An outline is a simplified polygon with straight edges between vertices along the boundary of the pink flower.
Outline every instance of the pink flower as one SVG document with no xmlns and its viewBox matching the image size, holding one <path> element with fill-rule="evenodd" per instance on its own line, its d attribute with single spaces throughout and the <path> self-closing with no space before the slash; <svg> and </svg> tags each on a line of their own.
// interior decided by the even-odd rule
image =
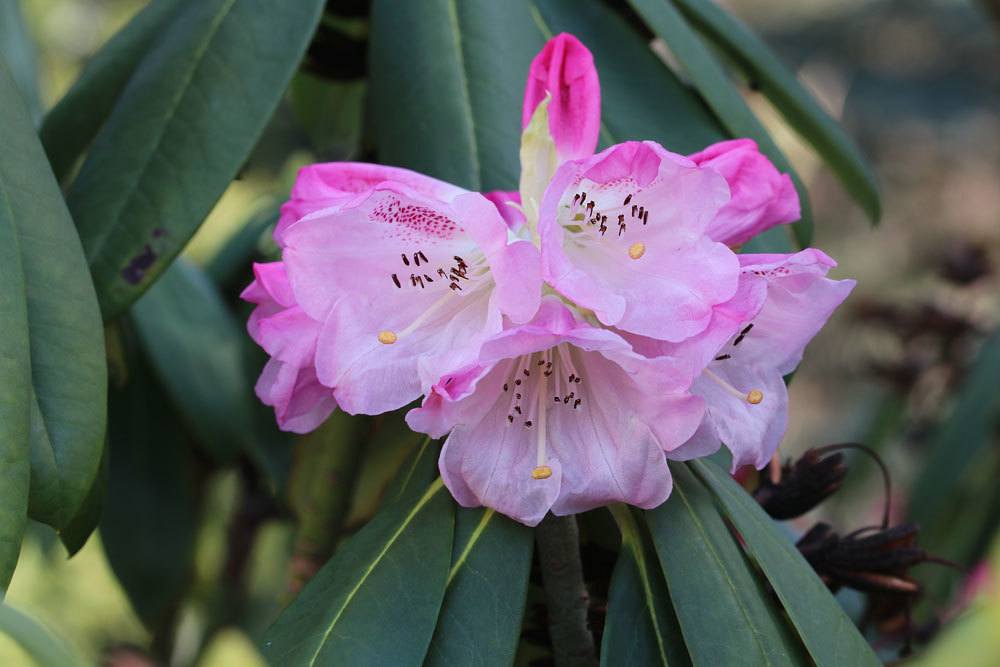
<svg viewBox="0 0 1000 667">
<path fill-rule="evenodd" d="M 709 238 L 706 230 L 729 197 L 726 181 L 712 169 L 700 168 L 686 158 L 669 152 L 653 142 L 630 142 L 616 145 L 588 159 L 565 162 L 558 169 L 542 201 L 539 227 L 544 279 L 559 292 L 582 307 L 592 310 L 603 324 L 641 335 L 678 342 L 707 328 L 714 306 L 734 297 L 739 275 L 739 261 L 728 247 Z"/>
<path fill-rule="evenodd" d="M 468 507 L 487 505 L 527 525 L 536 525 L 549 510 L 558 515 L 577 513 L 620 500 L 647 509 L 661 504 L 670 493 L 671 483 L 664 452 L 680 445 L 694 432 L 704 414 L 701 400 L 680 390 L 671 376 L 631 350 L 627 342 L 613 332 L 587 324 L 568 307 L 552 296 L 546 298 L 532 322 L 509 328 L 484 342 L 477 362 L 440 378 L 420 407 L 406 415 L 410 427 L 439 438 L 449 432 L 439 463 L 442 479 L 459 503 Z"/>
<path fill-rule="evenodd" d="M 256 385 L 256 393 L 263 403 L 274 407 L 278 423 L 282 429 L 303 434 L 318 427 L 337 406 L 332 390 L 319 384 L 314 367 L 314 360 L 319 323 L 312 319 L 298 306 L 288 281 L 284 266 L 279 262 L 254 265 L 255 280 L 240 294 L 243 299 L 256 304 L 248 322 L 250 336 L 271 356 Z"/>
<path fill-rule="evenodd" d="M 686 158 L 651 142 L 625 142 L 595 154 L 600 124 L 600 91 L 592 56 L 573 36 L 559 35 L 532 62 L 525 93 L 519 191 L 478 194 L 406 170 L 355 163 L 316 165 L 302 169 L 275 232 L 283 262 L 259 266 L 244 298 L 258 304 L 248 324 L 252 336 L 272 356 L 257 386 L 262 400 L 274 406 L 281 427 L 302 432 L 318 425 L 337 406 L 351 413 L 375 414 L 397 409 L 424 395 L 423 404 L 406 415 L 412 428 L 446 440 L 439 463 L 442 478 L 460 505 L 488 506 L 532 526 L 548 513 L 569 514 L 620 501 L 647 508 L 663 503 L 672 488 L 666 461 L 711 454 L 723 443 L 733 451 L 735 464 L 766 465 L 786 429 L 787 397 L 782 377 L 796 367 L 806 346 L 854 284 L 825 278 L 834 261 L 815 249 L 791 255 L 736 255 L 729 246 L 799 216 L 796 190 L 748 140 L 722 142 Z"/>
<path fill-rule="evenodd" d="M 403 406 L 419 397 L 439 375 L 439 369 L 466 364 L 477 355 L 479 343 L 500 330 L 504 314 L 514 321 L 525 321 L 535 313 L 541 292 L 536 248 L 526 241 L 508 241 L 508 227 L 493 204 L 477 193 L 460 193 L 449 202 L 394 181 L 385 181 L 332 207 L 316 210 L 283 230 L 283 258 L 297 303 L 310 318 L 320 323 L 315 367 L 318 381 L 332 389 L 340 407 L 351 413 L 376 414 Z"/>
<path fill-rule="evenodd" d="M 799 200 L 793 183 L 787 174 L 780 174 L 765 156 L 759 152 L 756 143 L 749 139 L 737 139 L 717 143 L 688 157 L 697 165 L 713 169 L 726 179 L 730 192 L 730 199 L 715 216 L 707 231 L 708 237 L 732 246 L 741 244 L 757 234 L 776 225 L 797 221 L 800 216 Z"/>
<path fill-rule="evenodd" d="M 522 116 L 522 127 L 527 128 L 537 108 L 548 96 L 552 100 L 548 110 L 548 126 L 560 161 L 591 156 L 597 146 L 600 124 L 600 90 L 598 77 L 590 51 L 574 36 L 563 33 L 549 40 L 530 65 L 525 91 Z"/>
<path fill-rule="evenodd" d="M 824 275 L 837 264 L 822 252 L 811 248 L 791 255 L 740 255 L 741 274 L 740 289 L 731 301 L 716 307 L 707 330 L 679 344 L 627 336 L 639 353 L 670 363 L 685 376 L 702 366 L 689 391 L 705 400 L 705 417 L 695 436 L 671 454 L 671 458 L 688 459 L 709 455 L 723 442 L 733 453 L 733 470 L 748 463 L 760 469 L 768 463 L 779 445 L 787 424 L 787 392 L 782 378 L 797 368 L 806 346 L 853 289 L 855 280 L 830 280 Z"/>
</svg>

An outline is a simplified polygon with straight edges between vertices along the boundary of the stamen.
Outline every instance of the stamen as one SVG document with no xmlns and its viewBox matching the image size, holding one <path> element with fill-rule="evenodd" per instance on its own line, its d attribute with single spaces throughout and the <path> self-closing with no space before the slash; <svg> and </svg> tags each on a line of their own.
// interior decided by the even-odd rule
<svg viewBox="0 0 1000 667">
<path fill-rule="evenodd" d="M 388 330 L 384 330 L 379 332 L 377 338 L 380 343 L 387 345 L 395 343 L 398 339 L 397 334 L 392 331 Z"/>
<path fill-rule="evenodd" d="M 748 403 L 754 405 L 760 404 L 764 399 L 764 395 L 762 391 L 757 389 L 753 389 L 746 393 L 740 391 L 724 379 L 707 368 L 703 371 L 707 376 L 721 386 L 722 388 L 735 397 Z"/>
<path fill-rule="evenodd" d="M 636 260 L 640 259 L 644 255 L 646 248 L 643 242 L 636 242 L 630 246 L 628 250 L 628 254 L 631 259 Z"/>
<path fill-rule="evenodd" d="M 552 470 L 549 466 L 545 465 L 540 465 L 533 469 L 531 473 L 532 478 L 536 480 L 541 480 L 548 479 L 552 474 Z"/>
</svg>

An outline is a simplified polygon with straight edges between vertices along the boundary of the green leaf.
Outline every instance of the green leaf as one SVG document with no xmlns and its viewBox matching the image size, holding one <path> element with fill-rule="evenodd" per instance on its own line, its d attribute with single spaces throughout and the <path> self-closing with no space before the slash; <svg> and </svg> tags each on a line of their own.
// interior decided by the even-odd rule
<svg viewBox="0 0 1000 667">
<path fill-rule="evenodd" d="M 791 127 L 813 146 L 842 182 L 845 188 L 864 209 L 873 223 L 880 221 L 881 209 L 878 187 L 871 169 L 860 152 L 838 123 L 829 116 L 762 40 L 737 19 L 710 0 L 673 0 L 699 30 L 726 52 L 774 105 Z"/>
<path fill-rule="evenodd" d="M 350 81 L 334 81 L 305 72 L 301 72 L 293 78 L 289 93 L 289 101 L 294 112 L 317 154 L 323 161 L 351 159 L 357 155 L 361 140 L 362 121 L 367 84 L 364 80 Z"/>
<path fill-rule="evenodd" d="M 4 0 L 0 5 L 0 60 L 5 60 L 31 118 L 34 123 L 41 117 L 41 104 L 38 83 L 38 64 L 35 46 L 23 18 L 20 0 Z"/>
<path fill-rule="evenodd" d="M 262 651 L 268 662 L 285 667 L 368 664 L 401 667 L 422 664 L 444 595 L 451 560 L 454 506 L 439 478 L 414 502 L 392 503 L 337 551 L 333 558 L 310 581 L 263 636 Z"/>
<path fill-rule="evenodd" d="M 242 450 L 251 451 L 254 445 L 252 380 L 246 367 L 243 344 L 247 333 L 228 309 L 217 289 L 199 268 L 182 259 L 175 262 L 160 279 L 133 307 L 133 316 L 140 342 L 159 379 L 201 444 L 220 462 L 231 462 Z"/>
<path fill-rule="evenodd" d="M 507 667 L 513 663 L 523 619 L 533 548 L 533 531 L 489 509 L 473 509 L 459 508 L 457 512 L 451 568 L 448 577 L 447 591 L 425 664 L 429 666 L 453 665 L 457 667 Z"/>
<path fill-rule="evenodd" d="M 642 37 L 617 13 L 601 2 L 579 2 L 572 0 L 545 0 L 532 2 L 532 13 L 546 38 L 562 32 L 572 33 L 591 50 L 600 78 L 602 113 L 601 145 L 606 146 L 628 140 L 654 140 L 673 151 L 686 154 L 698 151 L 710 144 L 728 138 L 723 128 L 698 96 L 679 81 L 676 75 L 656 56 Z"/>
<path fill-rule="evenodd" d="M 32 124 L 7 69 L 0 62 L 0 180 L 0 213 L 7 238 L 4 252 L 19 252 L 21 278 L 7 276 L 22 287 L 26 301 L 31 360 L 31 382 L 25 385 L 14 376 L 14 388 L 19 391 L 15 407 L 27 402 L 30 413 L 32 475 L 29 506 L 29 516 L 59 528 L 79 510 L 96 476 L 104 443 L 107 377 L 102 328 L 96 300 L 80 244 L 58 186 L 52 174 Z M 20 305 L 10 304 L 12 347 L 19 340 Z M 4 273 L 18 273 L 17 263 L 10 258 L 4 262 Z M 4 337 L 8 336 L 5 317 Z"/>
<path fill-rule="evenodd" d="M 622 546 L 611 579 L 608 597 L 608 608 L 603 634 L 601 650 L 601 664 L 610 667 L 645 667 L 651 665 L 681 667 L 692 664 L 663 576 L 647 531 L 636 519 L 633 511 L 623 505 L 614 505 L 611 509 L 618 523 L 622 538 Z"/>
<path fill-rule="evenodd" d="M 189 239 L 237 173 L 278 104 L 316 26 L 323 4 L 322 0 L 207 0 L 185 3 L 138 66 L 96 139 L 70 190 L 68 200 L 82 239 L 106 320 L 118 315 L 154 281 Z"/>
<path fill-rule="evenodd" d="M 8 585 L 18 559 L 27 513 L 30 470 L 29 449 L 31 402 L 31 373 L 27 307 L 18 233 L 0 172 L 0 319 L 3 323 L 3 333 L 0 337 L 0 592 Z M 4 81 L 3 65 L 0 61 L 0 84 Z"/>
<path fill-rule="evenodd" d="M 817 667 L 880 665 L 880 661 L 824 584 L 794 546 L 760 507 L 727 473 L 714 464 L 699 460 L 687 464 L 711 490 L 718 500 L 723 510 L 744 541 L 746 552 L 765 575 Z"/>
<path fill-rule="evenodd" d="M 801 219 L 792 225 L 799 247 L 808 246 L 812 233 L 812 220 L 807 191 L 785 156 L 750 109 L 722 66 L 676 8 L 671 0 L 629 0 L 629 4 L 638 12 L 656 34 L 664 40 L 710 108 L 714 111 L 719 120 L 733 136 L 752 138 L 757 142 L 761 151 L 768 156 L 780 171 L 789 173 L 796 185 L 802 208 Z"/>
<path fill-rule="evenodd" d="M 38 667 L 84 667 L 88 663 L 72 652 L 62 640 L 54 636 L 44 627 L 36 621 L 0 600 L 0 632 L 8 636 L 22 648 L 33 660 Z"/>
<path fill-rule="evenodd" d="M 656 509 L 646 512 L 646 517 L 671 599 L 693 662 L 697 665 L 767 665 L 808 664 L 794 635 L 785 624 L 780 609 L 775 606 L 724 523 L 709 492 L 685 467 L 678 465 L 671 467 L 674 478 L 674 488 L 668 501 Z"/>
<path fill-rule="evenodd" d="M 169 621 L 190 580 L 194 564 L 193 550 L 196 528 L 197 498 L 193 451 L 183 434 L 167 397 L 138 353 L 127 329 L 123 326 L 128 352 L 128 383 L 110 390 L 109 414 L 110 473 L 105 506 L 100 526 L 102 540 L 108 560 L 138 615 L 149 628 L 160 628 Z"/>
<path fill-rule="evenodd" d="M 374 136 L 381 162 L 411 168 L 473 190 L 514 189 L 518 181 L 522 94 L 531 60 L 545 42 L 532 19 L 527 1 L 491 2 L 487 0 L 433 0 L 405 3 L 376 0 L 372 10 L 370 44 L 370 78 Z"/>
<path fill-rule="evenodd" d="M 80 75 L 69 90 L 44 117 L 40 131 L 40 136 L 57 179 L 63 181 L 94 138 L 108 117 L 129 80 L 142 58 L 165 29 L 182 0 L 154 0 L 144 8 L 123 28 L 114 35 L 85 65 Z"/>
<path fill-rule="evenodd" d="M 83 548 L 91 535 L 97 528 L 101 519 L 110 471 L 109 448 L 105 446 L 98 474 L 91 489 L 77 513 L 59 532 L 60 538 L 68 552 L 69 556 L 73 556 Z"/>
</svg>

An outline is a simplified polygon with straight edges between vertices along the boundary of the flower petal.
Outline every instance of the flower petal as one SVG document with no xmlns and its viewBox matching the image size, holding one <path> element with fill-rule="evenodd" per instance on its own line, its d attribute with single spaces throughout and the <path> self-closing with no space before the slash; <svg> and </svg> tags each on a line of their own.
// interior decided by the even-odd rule
<svg viewBox="0 0 1000 667">
<path fill-rule="evenodd" d="M 775 368 L 782 375 L 792 372 L 799 364 L 806 346 L 825 324 L 834 311 L 848 296 L 856 284 L 854 280 L 832 280 L 825 277 L 829 269 L 836 266 L 836 262 L 819 250 L 807 249 L 791 255 L 739 255 L 744 274 L 767 284 L 767 299 L 761 311 L 753 320 L 754 328 L 740 344 L 740 358 L 748 363 Z"/>
<path fill-rule="evenodd" d="M 689 157 L 698 165 L 715 170 L 725 178 L 729 186 L 731 197 L 718 213 L 707 231 L 712 239 L 732 246 L 740 244 L 775 225 L 793 222 L 800 218 L 800 205 L 798 195 L 789 175 L 779 173 L 772 163 L 760 153 L 755 142 L 749 139 L 736 139 L 717 143 Z"/>
<path fill-rule="evenodd" d="M 483 193 L 483 196 L 494 204 L 503 219 L 511 230 L 517 232 L 525 222 L 524 216 L 520 208 L 521 202 L 521 197 L 519 192 L 515 191 L 503 191 L 498 190 Z"/>
<path fill-rule="evenodd" d="M 590 156 L 596 149 L 600 127 L 600 89 L 598 77 L 590 51 L 574 36 L 563 33 L 549 40 L 531 64 L 525 90 L 522 117 L 522 127 L 527 127 L 538 105 L 550 94 L 552 99 L 549 109 L 549 129 L 554 140 L 560 161 Z"/>
<path fill-rule="evenodd" d="M 684 157 L 672 154 L 652 142 L 631 142 L 614 146 L 588 160 L 562 164 L 545 195 L 540 223 L 543 275 L 555 289 L 584 308 L 591 309 L 604 324 L 649 337 L 678 342 L 704 330 L 711 320 L 713 306 L 731 299 L 736 292 L 740 265 L 732 251 L 704 235 L 708 225 L 729 195 L 724 180 L 712 170 L 700 169 Z"/>
<path fill-rule="evenodd" d="M 331 390 L 319 383 L 311 366 L 300 368 L 272 357 L 265 366 L 255 388 L 256 394 L 265 405 L 273 406 L 279 426 L 282 430 L 298 433 L 306 433 L 316 428 L 325 421 L 337 406 Z"/>
<path fill-rule="evenodd" d="M 299 170 L 289 199 L 281 208 L 281 214 L 274 233 L 275 240 L 281 247 L 285 230 L 296 221 L 315 211 L 345 204 L 361 194 L 386 181 L 402 184 L 430 198 L 448 201 L 467 191 L 454 185 L 405 169 L 375 164 L 351 162 L 314 163 Z"/>
</svg>

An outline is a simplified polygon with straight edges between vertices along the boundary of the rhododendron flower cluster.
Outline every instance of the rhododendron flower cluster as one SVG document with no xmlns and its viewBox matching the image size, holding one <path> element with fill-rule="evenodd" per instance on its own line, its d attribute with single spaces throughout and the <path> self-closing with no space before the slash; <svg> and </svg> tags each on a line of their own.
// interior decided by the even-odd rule
<svg viewBox="0 0 1000 667">
<path fill-rule="evenodd" d="M 531 526 L 548 513 L 569 514 L 620 501 L 648 509 L 665 501 L 672 487 L 667 462 L 709 455 L 723 444 L 733 452 L 733 466 L 768 464 L 787 426 L 787 397 L 783 377 L 797 367 L 805 347 L 851 290 L 854 281 L 825 278 L 834 261 L 815 248 L 788 255 L 737 254 L 733 249 L 761 231 L 799 218 L 795 187 L 747 140 L 724 141 L 691 156 L 678 155 L 653 142 L 625 142 L 596 153 L 600 123 L 600 85 L 590 52 L 574 37 L 559 34 L 532 62 L 525 91 L 519 192 L 474 193 L 408 170 L 358 163 L 315 164 L 302 169 L 274 233 L 283 259 L 255 267 L 255 279 L 242 296 L 256 305 L 248 331 L 271 357 L 256 387 L 284 429 L 301 433 L 319 426 L 337 407 L 350 413 L 378 414 L 424 400 L 406 416 L 410 426 L 435 438 L 446 437 L 439 463 L 444 482 L 460 505 L 490 507 Z"/>
</svg>

